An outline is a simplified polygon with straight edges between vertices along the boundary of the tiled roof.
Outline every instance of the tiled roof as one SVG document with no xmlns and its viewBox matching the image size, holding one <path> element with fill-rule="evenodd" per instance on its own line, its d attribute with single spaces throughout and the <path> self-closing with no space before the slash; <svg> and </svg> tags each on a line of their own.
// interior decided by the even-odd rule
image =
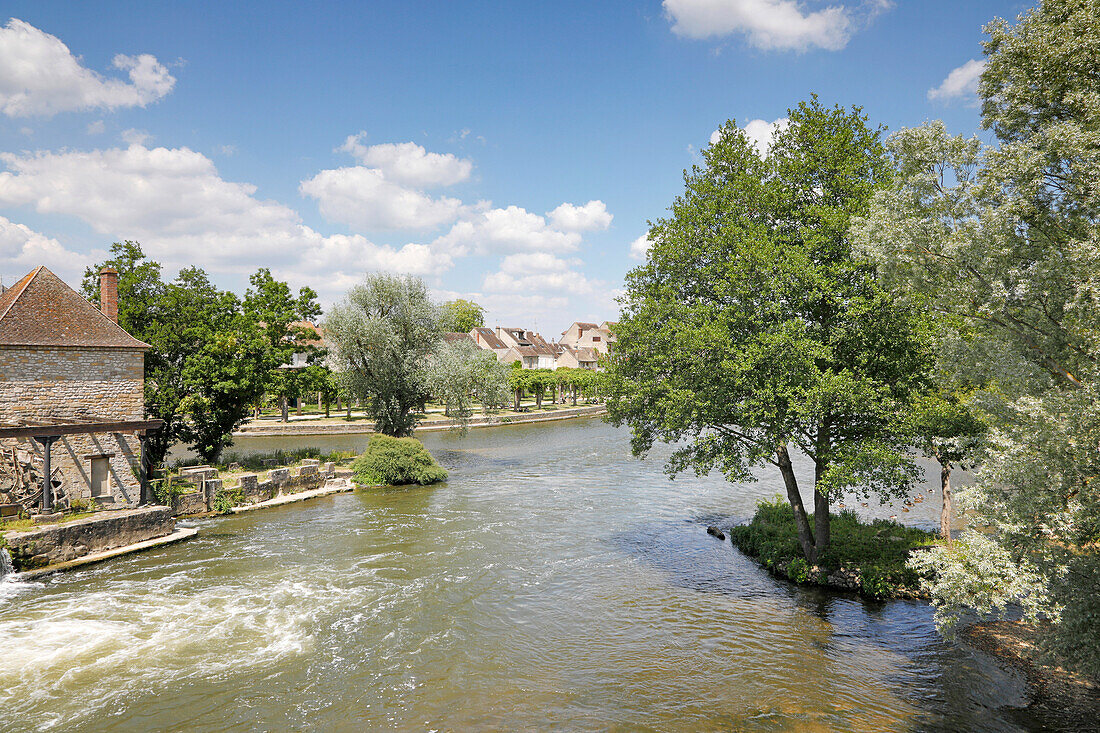
<svg viewBox="0 0 1100 733">
<path fill-rule="evenodd" d="M 533 332 L 527 332 L 526 336 L 535 352 L 540 355 L 549 356 L 556 356 L 557 352 L 541 335 Z"/>
<path fill-rule="evenodd" d="M 0 345 L 19 346 L 85 346 L 133 349 L 148 349 L 148 345 L 134 338 L 61 280 L 44 266 L 39 266 L 0 296 Z"/>
<path fill-rule="evenodd" d="M 484 327 L 479 327 L 473 330 L 480 336 L 481 345 L 487 348 L 495 350 L 500 349 L 502 350 L 508 348 L 497 336 L 492 328 Z"/>
<path fill-rule="evenodd" d="M 461 332 L 444 332 L 442 335 L 443 340 L 449 343 L 452 343 L 458 341 L 467 341 L 472 344 L 475 343 L 473 339 L 469 334 Z"/>
</svg>

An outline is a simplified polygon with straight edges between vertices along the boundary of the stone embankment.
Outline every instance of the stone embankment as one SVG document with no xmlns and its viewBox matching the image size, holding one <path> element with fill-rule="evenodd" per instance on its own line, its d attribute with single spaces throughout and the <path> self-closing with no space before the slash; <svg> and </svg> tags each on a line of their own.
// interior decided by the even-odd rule
<svg viewBox="0 0 1100 733">
<path fill-rule="evenodd" d="M 82 519 L 48 525 L 22 532 L 6 532 L 4 536 L 16 570 L 30 570 L 72 561 L 92 554 L 127 546 L 170 535 L 175 531 L 175 519 L 169 507 L 156 506 L 136 509 L 104 512 Z"/>
<path fill-rule="evenodd" d="M 243 426 L 234 433 L 234 437 L 257 437 L 313 435 L 366 434 L 374 432 L 370 421 L 348 422 L 323 422 L 319 420 L 302 420 L 287 423 L 271 422 L 253 422 Z M 551 412 L 537 412 L 526 414 L 493 415 L 473 418 L 467 423 L 470 428 L 492 427 L 515 424 L 543 422 L 602 415 L 607 411 L 603 404 L 558 410 Z M 458 426 L 454 421 L 422 422 L 416 429 L 417 433 L 449 430 Z"/>
</svg>

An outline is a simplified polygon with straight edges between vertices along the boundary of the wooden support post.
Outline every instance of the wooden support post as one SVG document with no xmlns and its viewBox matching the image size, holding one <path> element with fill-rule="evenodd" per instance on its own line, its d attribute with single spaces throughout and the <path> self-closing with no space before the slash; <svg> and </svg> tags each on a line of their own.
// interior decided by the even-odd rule
<svg viewBox="0 0 1100 733">
<path fill-rule="evenodd" d="M 42 485 L 41 509 L 44 514 L 50 512 L 53 502 L 52 489 L 51 449 L 53 444 L 58 438 L 58 436 L 37 436 L 33 438 L 43 446 L 44 456 L 44 473 Z"/>
</svg>

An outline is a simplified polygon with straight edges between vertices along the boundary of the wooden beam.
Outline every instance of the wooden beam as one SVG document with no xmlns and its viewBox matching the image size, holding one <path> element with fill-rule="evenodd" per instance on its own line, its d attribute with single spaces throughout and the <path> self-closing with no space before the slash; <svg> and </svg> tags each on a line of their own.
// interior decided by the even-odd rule
<svg viewBox="0 0 1100 733">
<path fill-rule="evenodd" d="M 145 431 L 155 432 L 163 427 L 164 421 L 159 419 L 133 421 L 61 423 L 49 425 L 33 426 L 22 425 L 17 427 L 0 427 L 0 439 L 9 438 L 35 438 L 56 437 L 75 434 L 108 433 L 115 433 Z"/>
</svg>

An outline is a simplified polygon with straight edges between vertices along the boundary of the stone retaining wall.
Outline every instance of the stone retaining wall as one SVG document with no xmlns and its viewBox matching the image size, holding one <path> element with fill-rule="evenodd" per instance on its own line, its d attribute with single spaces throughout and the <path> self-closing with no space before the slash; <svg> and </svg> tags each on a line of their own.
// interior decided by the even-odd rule
<svg viewBox="0 0 1100 733">
<path fill-rule="evenodd" d="M 24 532 L 7 532 L 5 536 L 16 570 L 26 570 L 75 559 L 91 553 L 125 546 L 170 534 L 175 530 L 175 520 L 169 507 L 157 506 L 101 514 L 78 520 L 47 526 Z"/>
</svg>

